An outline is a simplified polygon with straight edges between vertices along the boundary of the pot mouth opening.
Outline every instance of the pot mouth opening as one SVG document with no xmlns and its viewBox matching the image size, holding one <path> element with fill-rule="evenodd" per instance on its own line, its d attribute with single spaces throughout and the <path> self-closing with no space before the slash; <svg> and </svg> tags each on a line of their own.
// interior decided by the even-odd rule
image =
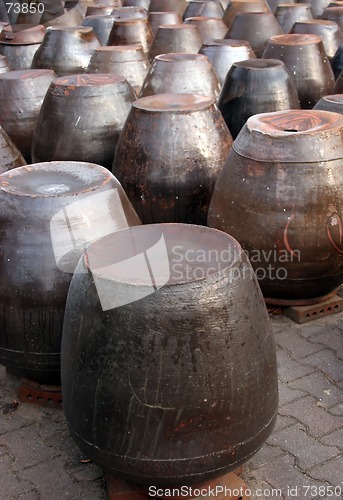
<svg viewBox="0 0 343 500">
<path fill-rule="evenodd" d="M 293 33 L 295 34 L 290 34 L 276 35 L 271 37 L 268 43 L 272 44 L 289 46 L 298 45 L 306 45 L 317 44 L 321 42 L 321 38 L 317 35 L 313 34 L 301 34 Z"/>
<path fill-rule="evenodd" d="M 88 74 L 78 74 L 65 76 L 56 78 L 53 82 L 53 86 L 61 86 L 66 87 L 66 90 L 70 91 L 77 87 L 95 87 L 109 85 L 126 82 L 125 78 L 119 75 L 106 73 L 98 73 L 94 74 L 90 73 Z"/>
<path fill-rule="evenodd" d="M 132 107 L 148 112 L 171 112 L 176 113 L 200 111 L 206 109 L 214 104 L 215 100 L 209 97 L 193 94 L 175 94 L 170 93 L 166 94 L 158 94 L 141 98 L 133 102 Z"/>
<path fill-rule="evenodd" d="M 73 196 L 95 190 L 106 184 L 110 181 L 112 174 L 106 169 L 100 165 L 84 162 L 62 161 L 38 163 L 16 168 L 5 172 L 0 178 L 0 189 L 5 192 L 15 195 L 37 198 L 66 197 Z"/>
<path fill-rule="evenodd" d="M 132 44 L 130 45 L 125 45 L 109 46 L 105 46 L 96 48 L 94 52 L 130 52 L 134 51 L 135 52 L 139 52 L 143 50 L 142 46 L 138 44 Z"/>
<path fill-rule="evenodd" d="M 259 58 L 261 59 L 249 59 L 242 61 L 241 61 L 234 63 L 234 67 L 235 66 L 252 69 L 252 70 L 265 69 L 279 67 L 283 67 L 284 63 L 280 60 L 276 59 L 265 59 Z"/>
<path fill-rule="evenodd" d="M 250 268 L 246 255 L 237 241 L 227 234 L 212 228 L 201 226 L 173 223 L 164 223 L 130 227 L 111 234 L 91 244 L 84 253 L 84 264 L 91 273 L 99 292 L 102 286 L 107 295 L 112 286 L 124 285 L 130 288 L 151 288 L 151 293 L 165 286 L 183 285 L 188 283 L 199 282 L 212 278 L 227 279 L 227 270 L 240 263 L 245 264 Z"/>
<path fill-rule="evenodd" d="M 197 30 L 197 28 L 195 25 L 191 24 L 163 24 L 158 27 L 158 30 Z"/>
<path fill-rule="evenodd" d="M 343 104 L 343 94 L 335 94 L 331 95 L 325 96 L 322 98 L 324 101 L 331 102 L 337 104 Z"/>
<path fill-rule="evenodd" d="M 54 76 L 54 74 L 53 70 L 47 69 L 29 69 L 27 70 L 22 70 L 10 71 L 6 73 L 2 73 L 0 76 L 1 81 L 2 80 L 19 80 L 34 79 L 39 78 L 45 76 Z"/>
<path fill-rule="evenodd" d="M 207 57 L 206 56 L 202 54 L 190 53 L 168 53 L 164 54 L 156 55 L 155 60 L 159 61 L 168 62 L 175 62 L 182 63 L 195 62 L 197 63 L 207 61 Z"/>
</svg>

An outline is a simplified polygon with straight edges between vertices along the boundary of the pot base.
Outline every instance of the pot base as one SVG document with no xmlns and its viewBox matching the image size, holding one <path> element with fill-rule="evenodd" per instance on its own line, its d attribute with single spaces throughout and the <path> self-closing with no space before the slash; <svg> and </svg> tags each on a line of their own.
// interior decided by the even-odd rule
<svg viewBox="0 0 343 500">
<path fill-rule="evenodd" d="M 318 297 L 306 299 L 299 299 L 295 300 L 289 299 L 280 299 L 265 297 L 264 298 L 265 303 L 269 305 L 273 305 L 289 307 L 294 306 L 306 306 L 318 304 L 324 302 L 334 296 L 337 293 L 338 289 L 337 287 L 335 290 L 326 295 Z"/>
</svg>

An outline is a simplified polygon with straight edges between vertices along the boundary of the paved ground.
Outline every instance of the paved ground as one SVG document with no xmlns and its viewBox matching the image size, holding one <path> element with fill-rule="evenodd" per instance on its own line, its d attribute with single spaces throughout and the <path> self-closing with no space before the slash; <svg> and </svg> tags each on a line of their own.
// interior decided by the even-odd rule
<svg viewBox="0 0 343 500">
<path fill-rule="evenodd" d="M 343 389 L 343 313 L 302 325 L 298 325 L 282 315 L 271 317 L 278 348 L 280 391 L 280 405 L 277 425 L 270 439 L 245 467 L 244 477 L 252 492 L 252 498 L 265 500 L 270 499 L 341 499 L 343 490 Z M 21 403 L 15 410 L 11 405 L 16 395 L 17 379 L 6 375 L 5 369 L 0 369 L 0 500 L 60 500 L 71 499 L 96 500 L 106 498 L 101 470 L 94 464 L 81 462 L 82 456 L 68 434 L 62 411 L 45 409 Z M 129 500 L 138 496 L 120 492 L 117 500 Z"/>
</svg>

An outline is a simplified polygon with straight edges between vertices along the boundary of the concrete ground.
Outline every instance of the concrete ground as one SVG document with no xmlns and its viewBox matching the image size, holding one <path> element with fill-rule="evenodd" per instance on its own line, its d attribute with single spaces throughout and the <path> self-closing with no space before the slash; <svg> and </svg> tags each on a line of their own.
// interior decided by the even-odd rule
<svg viewBox="0 0 343 500">
<path fill-rule="evenodd" d="M 343 312 L 326 318 L 299 325 L 282 315 L 271 316 L 278 352 L 280 395 L 279 415 L 275 429 L 268 441 L 245 467 L 243 476 L 255 499 L 295 499 L 302 500 L 319 499 L 326 500 L 343 498 L 343 343 Z M 0 373 L 0 500 L 62 500 L 69 499 L 98 500 L 106 498 L 101 468 L 84 460 L 70 436 L 61 410 L 46 409 L 28 404 L 13 405 L 13 401 L 17 398 L 16 387 L 18 380 L 8 375 L 2 367 Z M 122 492 L 115 497 L 119 500 L 129 500 L 139 496 Z"/>
</svg>

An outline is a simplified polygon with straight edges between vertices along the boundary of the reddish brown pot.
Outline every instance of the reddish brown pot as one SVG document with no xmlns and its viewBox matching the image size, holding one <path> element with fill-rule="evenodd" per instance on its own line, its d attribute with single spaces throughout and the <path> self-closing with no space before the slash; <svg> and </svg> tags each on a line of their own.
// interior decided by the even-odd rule
<svg viewBox="0 0 343 500">
<path fill-rule="evenodd" d="M 8 63 L 6 56 L 2 55 L 0 55 L 0 74 L 3 73 L 7 73 L 5 72 L 11 71 L 11 69 Z"/>
<path fill-rule="evenodd" d="M 142 47 L 145 53 L 148 53 L 149 49 L 154 37 L 148 22 L 147 19 L 118 19 L 114 24 L 111 31 L 108 42 L 108 45 L 125 45 L 140 44 Z"/>
<path fill-rule="evenodd" d="M 199 53 L 206 55 L 209 59 L 222 85 L 224 83 L 226 76 L 233 63 L 249 59 L 253 59 L 256 57 L 248 41 L 240 40 L 232 40 L 226 39 L 222 40 L 216 39 L 211 42 L 205 43 L 200 49 Z"/>
<path fill-rule="evenodd" d="M 20 167 L 0 175 L 0 271 L 1 275 L 0 292 L 0 362 L 25 377 L 44 383 L 60 383 L 60 352 L 64 312 L 68 289 L 76 265 L 86 246 L 101 237 L 140 222 L 119 183 L 109 171 L 98 165 L 75 162 L 53 162 Z"/>
<path fill-rule="evenodd" d="M 149 9 L 150 12 L 172 11 L 177 12 L 182 17 L 184 13 L 188 4 L 186 0 L 150 0 Z"/>
<path fill-rule="evenodd" d="M 196 26 L 188 24 L 181 24 L 177 25 L 163 25 L 159 27 L 149 51 L 149 60 L 153 61 L 154 57 L 161 54 L 170 53 L 198 53 L 202 45 L 202 39 Z"/>
<path fill-rule="evenodd" d="M 237 13 L 225 37 L 231 39 L 242 39 L 247 40 L 257 57 L 261 57 L 264 50 L 269 39 L 273 36 L 279 35 L 283 33 L 282 29 L 272 13 L 264 12 L 243 12 L 241 13 Z"/>
<path fill-rule="evenodd" d="M 47 29 L 43 40 L 33 59 L 32 68 L 45 68 L 52 69 L 59 76 L 73 74 L 84 73 L 88 66 L 92 52 L 101 45 L 100 44 L 91 27 L 78 27 L 51 27 Z"/>
<path fill-rule="evenodd" d="M 173 93 L 184 93 L 195 94 L 218 98 L 221 86 L 219 81 L 207 57 L 201 54 L 188 54 L 173 53 L 169 54 L 163 54 L 155 57 L 150 70 L 144 82 L 141 90 L 140 97 L 143 97 L 156 94 Z"/>
<path fill-rule="evenodd" d="M 295 22 L 312 20 L 313 16 L 310 5 L 306 3 L 298 3 L 294 4 L 281 4 L 276 8 L 275 16 L 282 29 L 285 34 L 289 33 Z"/>
<path fill-rule="evenodd" d="M 215 0 L 191 0 L 188 5 L 183 15 L 183 19 L 185 20 L 192 17 L 222 18 L 224 13 L 223 8 L 219 2 Z"/>
<path fill-rule="evenodd" d="M 125 45 L 121 46 L 100 47 L 93 52 L 87 71 L 87 73 L 110 73 L 123 76 L 128 82 L 136 93 L 138 95 L 141 89 L 144 80 L 150 68 L 150 64 L 145 53 L 140 45 Z"/>
<path fill-rule="evenodd" d="M 30 163 L 31 157 L 31 149 L 33 129 L 47 90 L 50 84 L 56 76 L 52 70 L 21 70 L 0 74 L 0 124 L 23 155 L 28 163 Z"/>
<path fill-rule="evenodd" d="M 11 140 L 3 128 L 0 125 L 0 174 L 1 174 L 8 170 L 21 166 L 25 165 L 26 163 L 21 153 Z"/>
<path fill-rule="evenodd" d="M 324 10 L 322 17 L 324 19 L 333 21 L 337 23 L 341 30 L 343 30 L 343 7 L 329 7 Z"/>
<path fill-rule="evenodd" d="M 32 60 L 44 37 L 45 29 L 42 25 L 37 26 L 21 25 L 10 25 L 5 27 L 0 34 L 0 54 L 5 56 L 12 70 L 31 69 Z"/>
<path fill-rule="evenodd" d="M 202 39 L 203 43 L 205 43 L 214 39 L 220 39 L 224 38 L 227 32 L 227 27 L 223 20 L 219 18 L 195 17 L 191 17 L 186 19 L 185 24 L 194 24 L 198 29 L 200 35 Z"/>
<path fill-rule="evenodd" d="M 111 170 L 115 150 L 119 136 L 131 107 L 131 103 L 136 99 L 136 95 L 124 78 L 117 75 L 103 74 L 96 75 L 74 75 L 57 78 L 50 86 L 48 90 L 36 122 L 32 142 L 32 158 L 34 162 L 65 160 L 85 161 L 99 164 Z"/>
<path fill-rule="evenodd" d="M 130 6 L 126 6 L 124 7 L 118 7 L 112 10 L 112 11 L 111 15 L 115 16 L 118 19 L 147 19 L 148 15 L 148 12 L 144 9 L 140 7 Z"/>
<path fill-rule="evenodd" d="M 227 7 L 224 14 L 223 19 L 229 29 L 236 14 L 240 12 L 270 12 L 270 8 L 265 0 L 233 0 Z"/>
<path fill-rule="evenodd" d="M 287 67 L 295 83 L 300 101 L 301 107 L 305 109 L 312 108 L 321 97 L 332 93 L 334 84 L 334 75 L 328 58 L 325 53 L 324 47 L 319 36 L 315 35 L 289 34 L 272 37 L 269 41 L 263 54 L 263 58 L 273 58 L 282 60 Z"/>
<path fill-rule="evenodd" d="M 292 27 L 291 33 L 310 34 L 315 34 L 321 37 L 324 47 L 326 53 L 329 58 L 332 59 L 337 51 L 341 43 L 343 43 L 343 34 L 338 25 L 333 21 L 316 19 L 316 20 L 297 22 Z"/>
<path fill-rule="evenodd" d="M 151 28 L 154 35 L 154 37 L 159 27 L 159 26 L 163 25 L 182 24 L 182 18 L 179 13 L 171 11 L 169 12 L 149 12 L 148 18 L 149 24 Z"/>
<path fill-rule="evenodd" d="M 127 194 L 140 216 L 143 223 L 172 222 L 180 222 L 205 225 L 208 207 L 215 182 L 222 168 L 232 143 L 232 138 L 219 111 L 211 98 L 189 94 L 160 94 L 139 99 L 133 105 L 119 140 L 113 166 L 113 172 L 120 179 Z"/>
<path fill-rule="evenodd" d="M 339 114 L 343 114 L 343 94 L 335 94 L 331 95 L 325 96 L 324 97 L 320 99 L 313 109 L 321 110 L 339 113 Z"/>
<path fill-rule="evenodd" d="M 307 304 L 331 293 L 343 282 L 343 260 L 342 227 L 343 206 L 341 193 L 343 189 L 343 115 L 322 111 L 304 110 L 292 110 L 284 112 L 256 115 L 249 119 L 236 140 L 216 185 L 209 212 L 208 222 L 210 226 L 223 230 L 236 238 L 247 252 L 258 276 L 263 293 L 270 302 L 278 304 Z"/>
</svg>

